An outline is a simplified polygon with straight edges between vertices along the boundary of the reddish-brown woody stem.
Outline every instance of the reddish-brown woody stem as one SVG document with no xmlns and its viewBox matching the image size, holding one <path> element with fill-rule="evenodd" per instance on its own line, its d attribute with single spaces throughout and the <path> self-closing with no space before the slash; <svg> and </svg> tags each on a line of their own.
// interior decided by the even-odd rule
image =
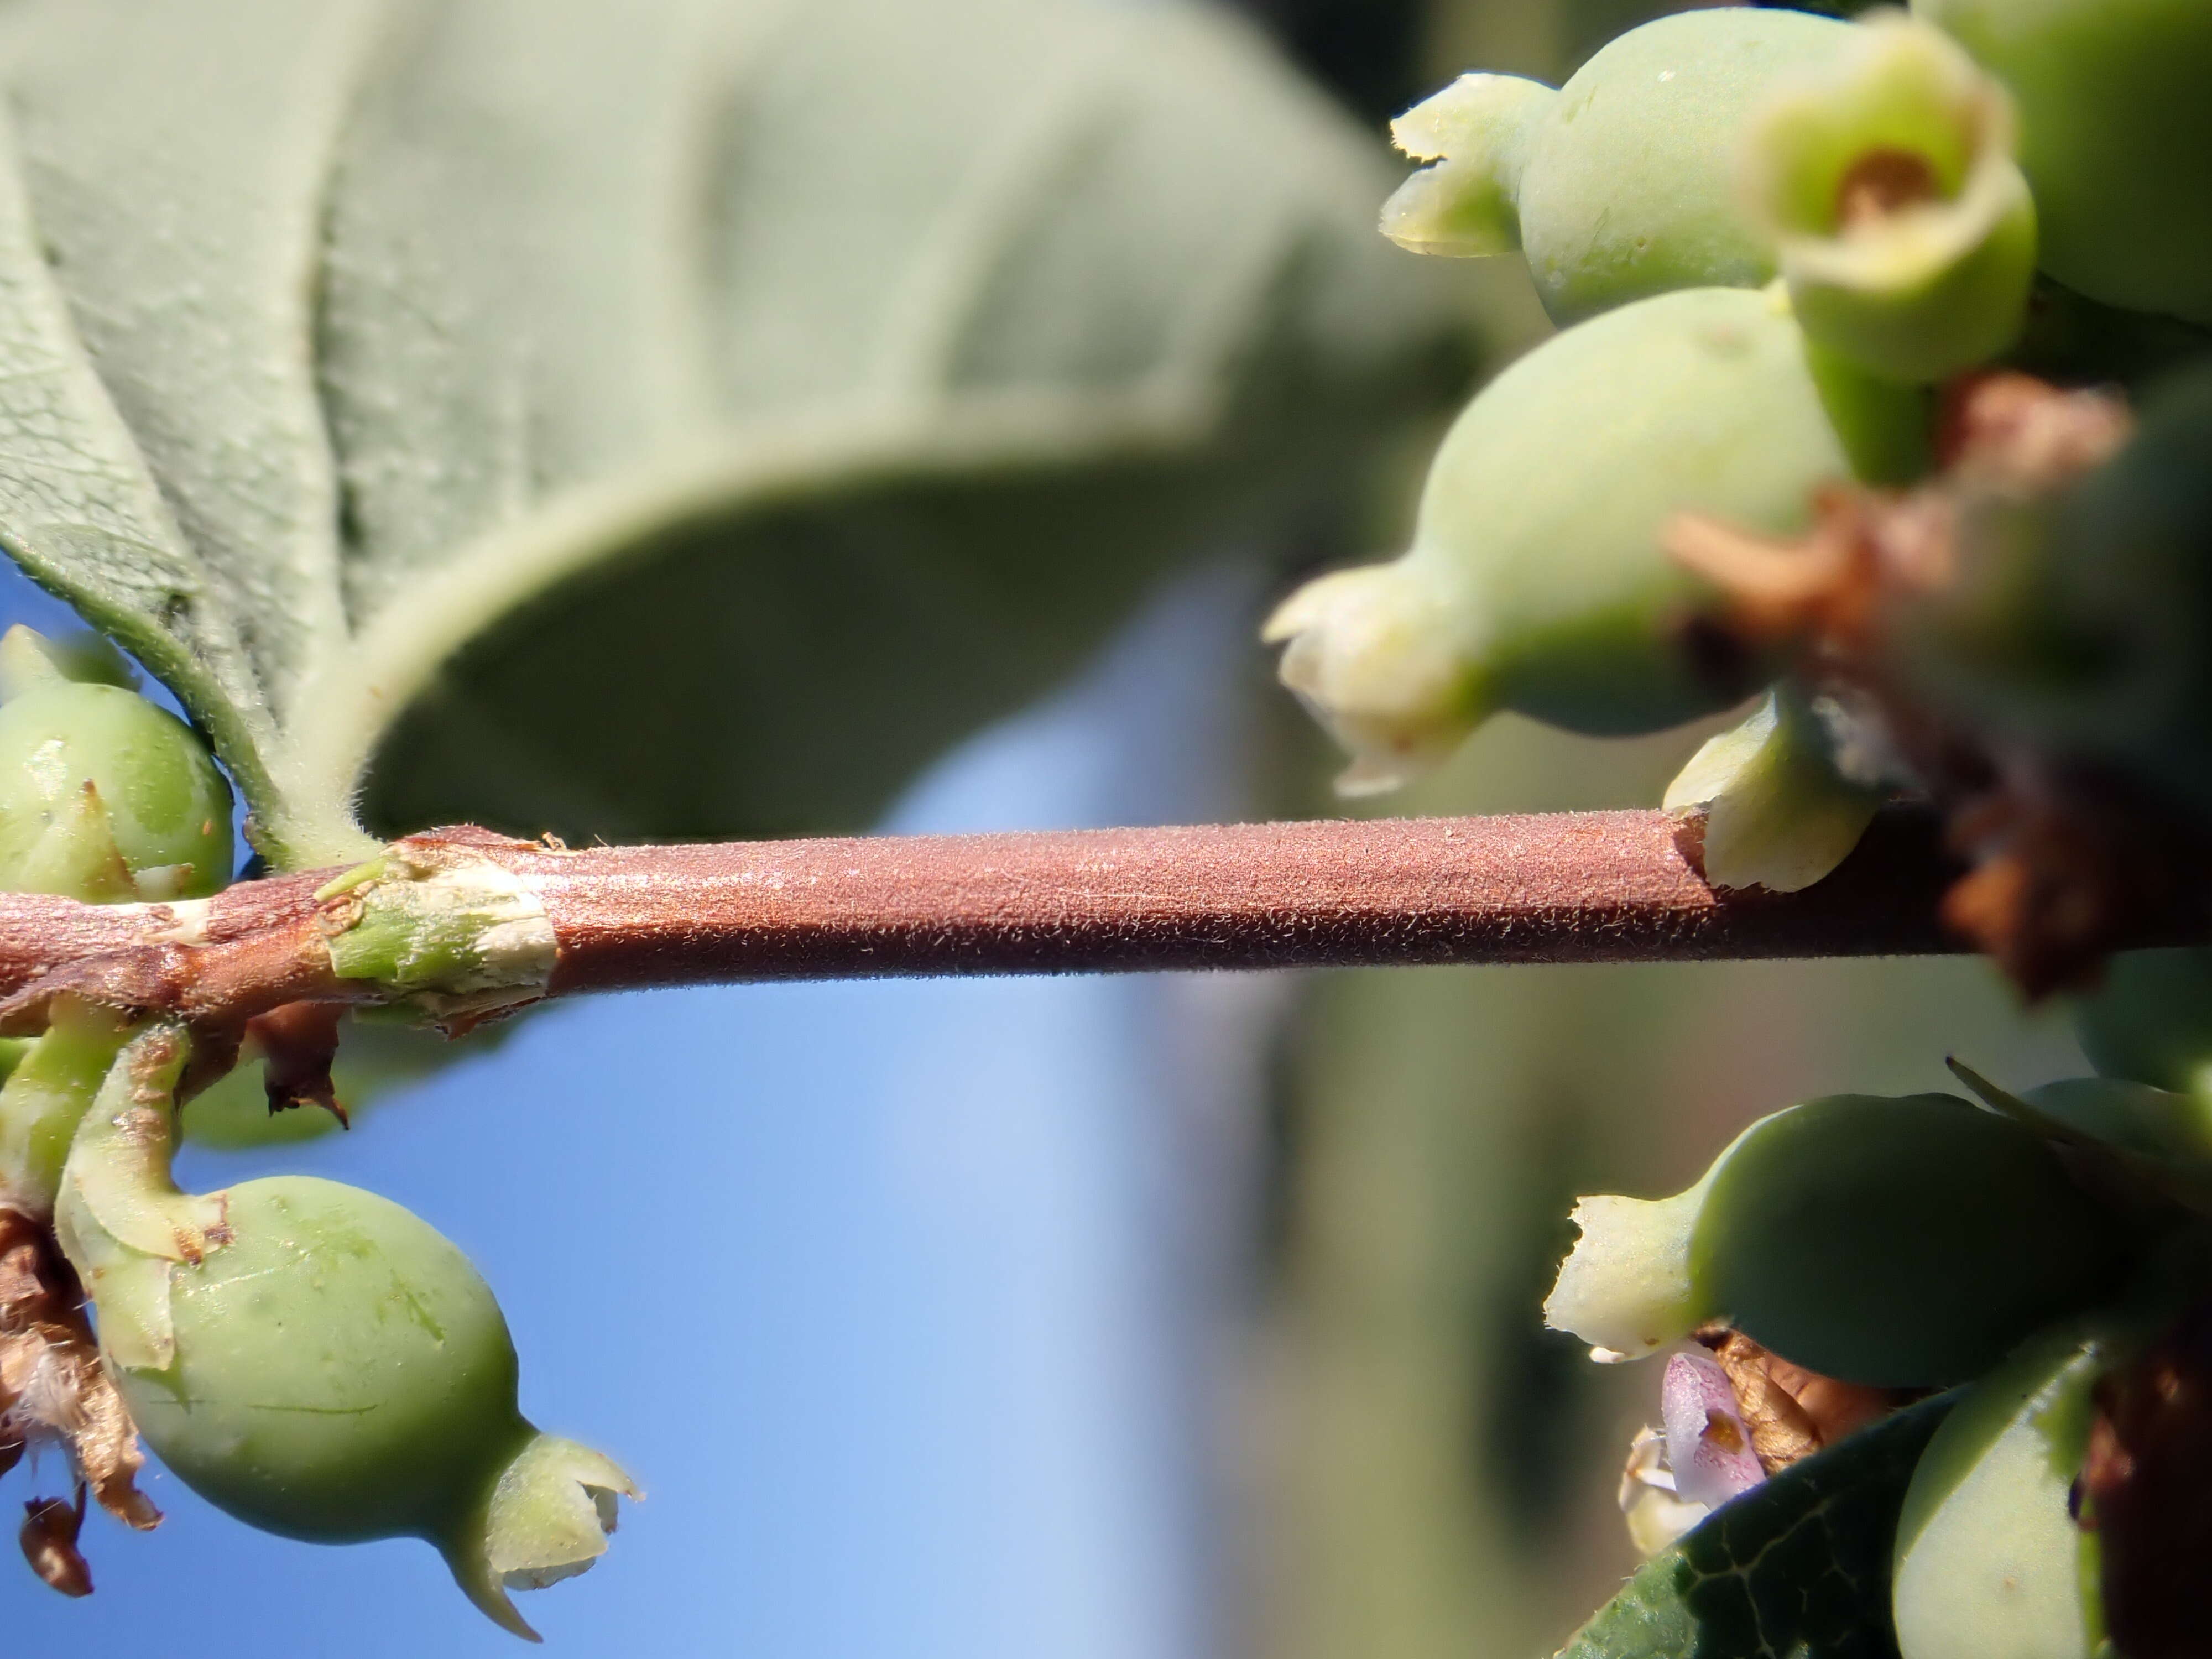
<svg viewBox="0 0 2212 1659">
<path fill-rule="evenodd" d="M 394 845 L 421 860 L 462 859 L 511 876 L 542 909 L 556 947 L 544 994 L 704 982 L 885 976 L 1472 963 L 1640 962 L 1942 953 L 1964 949 L 1938 921 L 1940 895 L 1957 874 L 1930 815 L 1899 808 L 1882 814 L 1844 866 L 1798 895 L 1715 891 L 1697 872 L 1694 828 L 1654 811 L 566 849 L 465 830 L 432 831 Z M 61 991 L 220 1027 L 301 1000 L 375 1001 L 399 994 L 390 985 L 334 977 L 327 941 L 349 924 L 345 894 L 317 896 L 328 871 L 240 884 L 200 907 L 88 906 L 48 896 L 0 894 L 0 1029 L 38 1030 L 45 1000 Z M 2196 942 L 2203 927 L 2179 921 L 2148 944 Z"/>
<path fill-rule="evenodd" d="M 1291 823 L 563 850 L 470 831 L 430 832 L 409 844 L 465 849 L 520 878 L 542 906 L 557 945 L 550 993 L 748 980 L 1440 963 L 1605 962 L 1924 953 L 1959 949 L 1936 921 L 1936 900 L 1956 871 L 1942 854 L 1932 820 L 1905 811 L 1886 814 L 1843 868 L 1796 896 L 1715 892 L 1698 876 L 1682 824 L 1656 811 Z M 316 899 L 328 872 L 239 884 L 198 909 L 153 906 L 94 907 L 37 895 L 0 895 L 0 995 L 55 988 L 201 1020 L 238 1020 L 300 998 L 368 1000 L 386 994 L 373 984 L 333 980 L 323 942 L 343 899 Z"/>
<path fill-rule="evenodd" d="M 1697 873 L 1675 821 L 1657 811 L 1604 813 L 1307 823 L 637 848 L 519 855 L 519 866 L 545 877 L 539 891 L 560 944 L 555 990 L 725 980 L 1457 963 L 1607 962 L 1933 952 L 1954 950 L 1935 921 L 1936 900 L 1951 875 L 1927 819 L 1887 819 L 1844 867 L 1813 890 L 1789 897 L 1716 893 Z"/>
</svg>

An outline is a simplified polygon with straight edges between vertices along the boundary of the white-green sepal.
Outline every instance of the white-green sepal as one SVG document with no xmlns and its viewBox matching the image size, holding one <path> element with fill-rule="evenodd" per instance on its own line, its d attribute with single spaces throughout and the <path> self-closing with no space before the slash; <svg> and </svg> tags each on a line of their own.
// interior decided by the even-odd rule
<svg viewBox="0 0 2212 1659">
<path fill-rule="evenodd" d="M 1593 1358 L 1610 1362 L 1646 1358 L 1686 1336 L 1714 1316 L 1691 1280 L 1691 1238 L 1711 1178 L 1711 1172 L 1695 1188 L 1669 1198 L 1649 1201 L 1613 1194 L 1580 1198 L 1570 1218 L 1581 1232 L 1543 1306 L 1547 1326 L 1571 1333 L 1591 1346 Z"/>
<path fill-rule="evenodd" d="M 467 1516 L 454 1534 L 439 1541 L 460 1587 L 477 1606 L 502 1628 L 531 1640 L 539 1639 L 508 1598 L 510 1591 L 543 1589 L 588 1570 L 606 1550 L 608 1536 L 617 1529 L 619 1497 L 638 1501 L 644 1494 L 621 1468 L 602 1454 L 560 1437 L 535 1432 L 501 1472 L 482 1506 Z"/>
<path fill-rule="evenodd" d="M 1385 793 L 1444 761 L 1489 712 L 1479 665 L 1470 659 L 1461 616 L 1466 607 L 1437 562 L 1401 559 L 1388 563 L 1329 573 L 1297 589 L 1270 615 L 1261 632 L 1264 643 L 1285 645 L 1279 668 L 1279 678 L 1353 758 L 1334 786 L 1345 796 Z"/>
<path fill-rule="evenodd" d="M 56 1237 L 94 1303 L 103 1352 L 125 1370 L 166 1370 L 175 1357 L 175 1341 L 170 1301 L 173 1265 L 201 1261 L 230 1240 L 222 1195 L 197 1196 L 182 1193 L 170 1173 L 174 1145 L 174 1087 L 191 1047 L 182 1027 L 166 1024 L 143 1032 L 121 1050 L 77 1129 L 62 1173 L 55 1208 Z"/>
<path fill-rule="evenodd" d="M 1413 252 L 1480 258 L 1515 252 L 1522 246 L 1517 195 L 1532 127 L 1559 94 L 1555 88 L 1522 76 L 1473 72 L 1414 106 L 1392 123 L 1392 137 L 1404 154 L 1433 164 L 1413 174 L 1388 199 L 1380 219 L 1384 235 Z"/>
</svg>

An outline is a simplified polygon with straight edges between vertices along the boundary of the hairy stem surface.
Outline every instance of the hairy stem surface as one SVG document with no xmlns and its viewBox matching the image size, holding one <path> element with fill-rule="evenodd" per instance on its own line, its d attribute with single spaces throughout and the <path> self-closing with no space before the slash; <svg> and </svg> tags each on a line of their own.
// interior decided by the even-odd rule
<svg viewBox="0 0 2212 1659">
<path fill-rule="evenodd" d="M 221 1026 L 296 1001 L 410 1002 L 449 1023 L 548 995 L 689 983 L 890 976 L 1469 963 L 1668 961 L 1946 953 L 1966 948 L 1942 927 L 1937 902 L 1957 872 L 1927 815 L 1891 810 L 1832 876 L 1796 895 L 1715 890 L 1698 873 L 1696 823 L 1653 811 L 567 849 L 463 828 L 408 836 L 368 866 L 246 882 L 198 903 L 94 907 L 33 894 L 0 896 L 0 1030 L 34 1031 L 55 994 Z M 2148 945 L 2201 941 L 2206 918 L 2176 915 Z"/>
</svg>

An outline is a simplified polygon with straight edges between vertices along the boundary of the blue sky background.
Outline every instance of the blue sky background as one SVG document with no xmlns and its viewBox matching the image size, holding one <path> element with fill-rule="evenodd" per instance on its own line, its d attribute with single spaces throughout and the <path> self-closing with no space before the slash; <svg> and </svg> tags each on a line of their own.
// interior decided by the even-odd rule
<svg viewBox="0 0 2212 1659">
<path fill-rule="evenodd" d="M 497 1290 L 522 1353 L 524 1409 L 540 1425 L 607 1449 L 648 1489 L 597 1570 L 520 1603 L 555 1648 L 569 1652 L 984 1659 L 1168 1659 L 1217 1646 L 1220 1565 L 1205 1415 L 1241 1246 L 1255 1044 L 1281 982 L 1224 978 L 947 981 L 702 989 L 583 1000 L 534 1018 L 495 1054 L 460 1061 L 345 1136 L 255 1156 L 187 1152 L 179 1176 L 202 1189 L 278 1169 L 319 1173 L 385 1192 L 457 1239 Z M 120 1654 L 155 1636 L 164 1651 L 246 1659 L 520 1652 L 462 1601 L 428 1547 L 409 1540 L 339 1550 L 294 1544 L 234 1524 L 157 1471 L 148 1484 L 169 1520 L 144 1538 L 100 1519 L 86 1530 L 98 1594 L 71 1604 L 0 1562 L 0 1599 L 15 1650 Z M 1218 573 L 1170 593 L 1068 690 L 951 757 L 913 790 L 886 827 L 910 830 L 1187 820 L 1235 815 L 1239 704 L 1221 683 L 1248 645 L 1254 596 L 1240 577 Z M 67 611 L 0 568 L 0 619 L 66 626 Z M 20 1470 L 0 1492 L 10 1503 L 33 1490 Z"/>
</svg>

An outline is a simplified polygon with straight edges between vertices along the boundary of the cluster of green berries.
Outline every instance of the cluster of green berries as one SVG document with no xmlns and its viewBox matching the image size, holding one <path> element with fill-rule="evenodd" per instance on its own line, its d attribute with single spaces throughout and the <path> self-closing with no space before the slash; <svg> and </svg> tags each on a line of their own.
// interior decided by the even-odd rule
<svg viewBox="0 0 2212 1659">
<path fill-rule="evenodd" d="M 1384 232 L 1416 252 L 1522 256 L 1559 332 L 1489 382 L 1443 441 L 1404 556 L 1310 582 L 1268 620 L 1285 680 L 1352 755 L 1345 792 L 1383 790 L 1444 759 L 1491 714 L 1509 709 L 1583 734 L 1652 733 L 1766 693 L 1744 723 L 1705 744 L 1668 793 L 1667 807 L 1703 817 L 1705 874 L 1717 886 L 1802 889 L 1844 860 L 1884 800 L 1933 787 L 1905 751 L 1782 630 L 1711 629 L 1735 605 L 1783 606 L 1778 557 L 1729 590 L 1683 547 L 1685 525 L 1723 525 L 1740 547 L 1803 550 L 1847 497 L 1919 563 L 1908 596 L 1887 602 L 1869 684 L 1935 728 L 1968 730 L 2035 794 L 2081 779 L 2212 842 L 2212 8 L 2201 0 L 1921 0 L 1847 21 L 1784 9 L 1724 8 L 1665 16 L 1614 40 L 1560 87 L 1472 73 L 1401 118 L 1395 136 L 1425 166 L 1386 205 Z M 2094 1444 L 2118 1380 L 2212 1294 L 2212 952 L 2176 950 L 2119 957 L 2079 1010 L 2084 1047 L 2099 1073 L 2013 1097 L 1965 1073 L 1976 1096 L 1842 1097 L 1796 1104 L 1747 1128 L 1689 1192 L 1662 1200 L 1587 1198 L 1546 1316 L 1610 1361 L 1664 1354 L 1667 1431 L 1638 1440 L 1632 1524 L 1653 1547 L 1766 1476 L 1710 1346 L 1743 1339 L 1793 1376 L 1889 1401 L 1960 1389 L 1898 1518 L 1893 1609 L 1903 1659 L 2152 1659 L 2141 1599 L 2106 1606 L 2120 1514 L 2100 1514 Z M 2141 393 L 2112 423 L 2008 434 L 2006 466 L 1982 465 L 1951 429 L 1966 390 L 2018 370 Z M 1828 542 L 1832 640 L 1863 624 L 1850 574 L 1900 554 L 1868 535 Z M 2212 1536 L 2212 1489 L 2191 1526 Z"/>
<path fill-rule="evenodd" d="M 178 1479 L 231 1516 L 285 1536 L 330 1544 L 415 1535 L 438 1547 L 469 1599 L 507 1630 L 532 1636 L 508 1595 L 583 1571 L 605 1551 L 619 1496 L 639 1496 L 627 1475 L 604 1455 L 535 1429 L 517 1410 L 517 1356 L 501 1312 L 482 1276 L 453 1245 L 416 1216 L 374 1194 L 320 1179 L 279 1176 L 195 1196 L 175 1186 L 170 1164 L 191 1035 L 175 1023 L 137 1021 L 64 997 L 42 1036 L 14 1045 L 0 1096 L 0 1208 L 49 1231 L 95 1311 L 100 1366 L 147 1443 Z M 118 660 L 67 653 L 19 628 L 0 642 L 0 889 L 65 894 L 88 902 L 162 902 L 178 911 L 228 884 L 233 860 L 229 786 L 192 730 L 129 690 Z M 48 1437 L 71 1457 L 68 1403 L 0 1395 L 0 1450 Z M 90 1588 L 71 1534 L 58 1541 L 46 1517 L 81 1514 L 37 1502 L 24 1540 L 35 1565 L 61 1549 L 69 1565 L 45 1576 L 76 1594 Z M 0 1314 L 0 1344 L 37 1340 Z"/>
<path fill-rule="evenodd" d="M 2199 234 L 2211 181 L 2172 146 L 2199 104 L 2172 67 L 2212 56 L 2212 15 L 2185 0 L 2114 5 L 1993 1 L 1842 21 L 1790 10 L 1728 8 L 1663 17 L 1613 41 L 1559 90 L 1515 76 L 1470 74 L 1398 121 L 1401 143 L 1431 161 L 1386 207 L 1385 231 L 1415 250 L 1471 256 L 1522 250 L 1560 332 L 1494 380 L 1465 410 L 1431 468 L 1410 551 L 1391 563 L 1329 575 L 1291 596 L 1265 629 L 1284 649 L 1282 676 L 1353 755 L 1346 790 L 1383 789 L 1440 761 L 1490 714 L 1512 709 L 1579 732 L 1656 732 L 1738 702 L 1771 665 L 1756 659 L 1717 665 L 1685 647 L 1685 629 L 1717 595 L 1666 550 L 1668 522 L 1691 514 L 1778 538 L 1806 530 L 1824 486 L 1910 484 L 1935 465 L 1942 388 L 1955 377 L 2039 349 L 2045 331 L 2118 304 L 2154 303 L 2160 317 L 2208 322 L 2205 296 L 2178 281 L 2144 301 L 2063 262 L 2039 266 L 2039 250 L 2083 239 L 2130 270 Z M 2093 155 L 2039 144 L 2037 134 L 2096 125 L 2103 171 L 2081 179 Z M 2185 356 L 2203 337 L 2178 322 L 2164 357 Z M 2107 26 L 2127 39 L 2093 54 L 2079 43 Z M 2094 227 L 2058 220 L 2081 201 Z"/>
</svg>

